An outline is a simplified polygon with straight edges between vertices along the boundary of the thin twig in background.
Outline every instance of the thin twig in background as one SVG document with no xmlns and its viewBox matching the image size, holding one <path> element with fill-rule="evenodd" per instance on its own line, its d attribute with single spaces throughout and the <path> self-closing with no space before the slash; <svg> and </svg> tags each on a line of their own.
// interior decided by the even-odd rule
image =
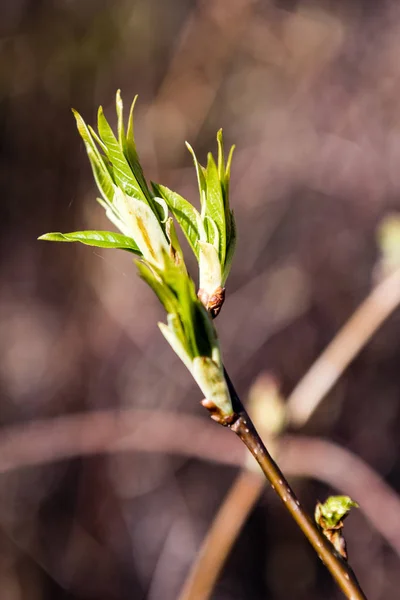
<svg viewBox="0 0 400 600">
<path fill-rule="evenodd" d="M 212 522 L 182 588 L 179 600 L 194 600 L 198 598 L 206 600 L 210 597 L 227 558 L 246 521 L 253 510 L 265 488 L 265 480 L 259 475 L 243 468 L 232 484 Z M 285 470 L 290 476 L 290 470 L 286 465 Z"/>
<path fill-rule="evenodd" d="M 132 409 L 120 411 L 102 411 L 73 415 L 2 428 L 0 439 L 0 475 L 23 468 L 43 465 L 77 456 L 131 452 L 165 453 L 195 458 L 234 467 L 244 467 L 246 452 L 225 429 L 216 429 L 214 424 L 205 419 L 183 414 L 179 416 L 183 431 L 174 413 L 155 410 L 144 410 Z M 365 490 L 374 491 L 360 508 L 368 520 L 386 540 L 400 558 L 400 498 L 380 476 L 360 458 L 330 441 L 295 434 L 281 436 L 277 450 L 282 467 L 289 476 L 308 477 L 318 480 L 341 492 L 345 492 L 355 498 L 364 497 Z M 346 472 L 343 468 L 343 464 L 350 466 Z M 262 478 L 254 474 L 255 479 Z"/>
<path fill-rule="evenodd" d="M 243 515 L 247 515 L 251 512 L 265 485 L 265 481 L 263 477 L 248 470 L 242 470 L 236 479 L 214 519 L 204 539 L 194 564 L 195 568 L 191 569 L 180 594 L 179 600 L 187 600 L 197 598 L 206 599 L 210 597 L 220 570 L 216 572 L 215 565 L 221 565 L 221 556 L 228 556 L 232 546 L 232 541 L 238 537 L 243 525 Z M 201 577 L 196 576 L 200 573 Z"/>
<path fill-rule="evenodd" d="M 397 270 L 376 286 L 343 327 L 295 388 L 288 399 L 288 423 L 296 427 L 304 426 L 311 417 L 319 405 L 350 363 L 400 302 L 400 270 Z M 205 600 L 209 597 L 231 549 L 249 515 L 254 508 L 264 490 L 265 483 L 258 476 L 246 477 L 241 473 L 232 485 L 220 509 L 223 518 L 217 513 L 184 585 L 180 600 L 194 600 L 202 589 L 201 599 Z M 363 498 L 361 509 L 367 514 L 372 496 L 372 503 L 377 510 L 377 498 L 382 491 L 381 478 L 365 477 L 364 464 L 360 461 L 361 467 L 353 470 L 354 464 L 352 455 L 352 464 L 335 460 L 332 466 L 333 474 L 343 470 L 343 464 L 347 464 L 347 484 L 340 489 L 356 498 Z M 323 471 L 330 467 L 325 447 L 321 454 L 306 453 L 310 460 L 310 472 L 314 473 L 318 472 L 320 477 Z M 391 539 L 391 545 L 396 548 L 397 542 L 392 540 L 398 536 L 392 527 L 385 527 L 385 539 Z M 396 523 L 399 517 L 399 504 L 394 507 L 390 504 L 391 522 Z M 299 457 L 304 466 L 306 454 L 302 451 L 291 455 L 294 462 Z M 246 496 L 237 504 L 243 510 L 233 509 L 232 499 L 242 495 Z M 350 491 L 355 478 L 362 483 L 358 492 Z M 291 464 L 285 466 L 285 456 L 279 457 L 284 469 L 290 474 Z M 377 515 L 383 512 L 379 510 L 373 518 L 377 526 Z M 230 509 L 232 511 L 230 523 L 229 516 Z"/>
<path fill-rule="evenodd" d="M 371 337 L 396 308 L 400 302 L 400 269 L 394 272 L 377 285 L 342 328 L 288 397 L 288 412 L 290 423 L 297 428 L 303 426 L 316 409 L 318 405 L 337 381 L 349 364 L 369 341 Z"/>
</svg>

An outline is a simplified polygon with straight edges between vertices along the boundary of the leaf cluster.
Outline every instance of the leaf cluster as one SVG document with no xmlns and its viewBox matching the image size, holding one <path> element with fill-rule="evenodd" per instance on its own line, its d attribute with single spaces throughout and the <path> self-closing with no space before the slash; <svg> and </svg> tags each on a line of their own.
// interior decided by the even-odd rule
<svg viewBox="0 0 400 600">
<path fill-rule="evenodd" d="M 186 200 L 164 186 L 153 183 L 150 189 L 144 176 L 137 152 L 134 135 L 133 116 L 136 97 L 131 106 L 126 130 L 124 124 L 122 99 L 119 90 L 116 97 L 117 136 L 113 131 L 100 106 L 98 113 L 97 132 L 87 125 L 79 113 L 74 111 L 78 130 L 83 140 L 97 186 L 102 196 L 97 200 L 104 208 L 109 219 L 121 233 L 94 230 L 66 233 L 52 232 L 38 238 L 50 241 L 77 242 L 98 247 L 123 249 L 136 255 L 139 274 L 154 291 L 167 312 L 167 323 L 158 324 L 164 336 L 191 372 L 207 398 L 212 400 L 226 414 L 231 414 L 232 408 L 224 376 L 217 336 L 205 303 L 200 301 L 193 281 L 188 274 L 174 224 L 173 216 L 182 229 L 199 261 L 200 279 L 211 293 L 224 284 L 230 267 L 236 239 L 233 213 L 229 208 L 229 189 L 230 169 L 233 147 L 225 164 L 222 131 L 218 132 L 218 167 L 210 153 L 206 169 L 199 164 L 191 148 L 198 178 L 201 202 L 201 214 Z"/>
</svg>

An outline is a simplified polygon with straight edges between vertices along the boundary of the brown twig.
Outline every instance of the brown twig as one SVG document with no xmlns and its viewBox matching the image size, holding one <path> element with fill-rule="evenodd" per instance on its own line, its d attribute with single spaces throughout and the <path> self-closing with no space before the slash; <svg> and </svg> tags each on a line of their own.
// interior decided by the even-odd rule
<svg viewBox="0 0 400 600">
<path fill-rule="evenodd" d="M 245 410 L 227 373 L 226 378 L 237 417 L 230 429 L 234 431 L 250 451 L 260 466 L 265 476 L 322 561 L 325 565 L 346 597 L 352 600 L 367 600 L 354 574 L 349 566 L 320 531 L 317 526 L 307 514 L 302 507 L 282 472 L 267 450 Z"/>
</svg>

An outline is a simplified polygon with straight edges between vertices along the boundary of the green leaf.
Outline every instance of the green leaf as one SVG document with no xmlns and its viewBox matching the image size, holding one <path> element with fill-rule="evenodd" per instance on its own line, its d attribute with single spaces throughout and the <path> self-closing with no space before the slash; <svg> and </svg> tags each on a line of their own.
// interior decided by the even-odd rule
<svg viewBox="0 0 400 600">
<path fill-rule="evenodd" d="M 212 359 L 208 357 L 195 357 L 193 363 L 192 374 L 206 398 L 208 400 L 216 405 L 222 412 L 225 416 L 229 416 L 233 414 L 233 409 L 229 392 L 224 375 L 220 367 L 216 365 Z"/>
<path fill-rule="evenodd" d="M 195 328 L 197 346 L 199 350 L 199 355 L 211 357 L 217 364 L 221 366 L 219 346 L 215 328 L 209 314 L 206 309 L 200 301 L 196 300 L 195 313 Z"/>
<path fill-rule="evenodd" d="M 230 149 L 226 165 L 225 174 L 225 182 L 229 182 L 230 178 L 231 169 L 231 165 L 233 156 L 233 153 L 235 149 L 235 145 L 233 145 Z"/>
<path fill-rule="evenodd" d="M 105 162 L 97 147 L 89 130 L 85 122 L 79 113 L 73 109 L 72 111 L 75 117 L 79 133 L 83 139 L 97 185 L 105 200 L 111 203 L 114 194 L 113 185 L 113 180 L 109 172 Z"/>
<path fill-rule="evenodd" d="M 133 117 L 134 109 L 138 96 L 136 95 L 131 105 L 129 115 L 127 133 L 123 147 L 124 153 L 139 184 L 142 190 L 148 199 L 149 201 L 151 198 L 151 194 L 148 188 L 139 159 L 134 138 L 134 130 Z"/>
<path fill-rule="evenodd" d="M 152 197 L 142 170 L 134 139 L 133 118 L 133 111 L 138 97 L 136 94 L 131 106 L 128 121 L 128 128 L 126 136 L 123 123 L 123 105 L 120 90 L 118 90 L 116 100 L 118 120 L 118 131 L 119 143 L 125 157 L 143 193 L 150 205 L 152 205 Z"/>
<path fill-rule="evenodd" d="M 218 155 L 218 173 L 220 181 L 223 182 L 225 181 L 225 164 L 224 151 L 223 136 L 223 132 L 221 128 L 217 133 Z"/>
<path fill-rule="evenodd" d="M 94 129 L 89 125 L 88 124 L 88 129 L 92 137 L 101 149 L 103 152 L 105 156 L 107 152 L 107 148 L 98 135 Z"/>
<path fill-rule="evenodd" d="M 118 141 L 121 148 L 123 151 L 126 144 L 126 140 L 125 131 L 123 120 L 123 104 L 120 90 L 118 90 L 116 94 L 116 107 L 117 117 L 118 127 L 117 125 L 118 133 Z"/>
<path fill-rule="evenodd" d="M 119 215 L 115 207 L 101 198 L 96 198 L 97 202 L 102 206 L 105 211 L 107 217 L 115 227 L 125 235 L 130 238 L 129 232 L 121 220 Z"/>
<path fill-rule="evenodd" d="M 131 163 L 131 165 L 139 162 L 138 157 L 134 135 L 134 128 L 133 115 L 135 106 L 138 96 L 136 95 L 133 100 L 130 109 L 128 121 L 128 127 L 127 131 L 126 142 L 127 156 Z"/>
<path fill-rule="evenodd" d="M 107 149 L 107 154 L 108 158 L 112 164 L 114 177 L 116 182 L 128 195 L 133 196 L 147 203 L 147 200 L 127 161 L 123 152 L 109 124 L 104 115 L 102 107 L 100 107 L 98 113 L 98 130 L 101 138 Z"/>
<path fill-rule="evenodd" d="M 231 234 L 231 230 L 232 220 L 230 217 L 229 196 L 230 180 L 231 166 L 233 154 L 236 146 L 232 146 L 229 153 L 225 171 L 225 177 L 222 184 L 224 200 L 225 212 L 226 227 L 227 235 L 227 244 L 228 246 Z"/>
<path fill-rule="evenodd" d="M 139 261 L 136 262 L 140 277 L 153 289 L 153 290 L 164 307 L 167 313 L 176 313 L 178 310 L 177 298 L 170 289 L 152 269 L 147 263 Z"/>
<path fill-rule="evenodd" d="M 224 200 L 220 180 L 219 180 L 217 167 L 211 153 L 209 152 L 206 173 L 207 197 L 206 204 L 206 215 L 212 218 L 216 224 L 219 232 L 219 255 L 221 264 L 224 264 L 226 252 L 226 233 Z"/>
<path fill-rule="evenodd" d="M 190 349 L 188 348 L 183 330 L 179 318 L 177 314 L 168 314 L 168 325 L 162 323 L 158 323 L 160 329 L 165 338 L 191 373 L 192 370 L 192 360 L 193 358 L 190 353 Z"/>
<path fill-rule="evenodd" d="M 108 170 L 104 162 L 100 163 L 97 159 L 95 154 L 90 147 L 87 147 L 87 153 L 89 160 L 91 164 L 93 175 L 96 182 L 98 188 L 103 197 L 106 201 L 111 209 L 112 207 L 112 202 L 114 194 L 114 187 L 112 179 Z"/>
<path fill-rule="evenodd" d="M 168 208 L 167 204 L 163 198 L 162 197 L 154 196 L 153 199 L 154 203 L 159 207 L 160 211 L 160 221 L 163 225 L 167 222 L 168 218 Z"/>
<path fill-rule="evenodd" d="M 201 237 L 200 233 L 203 229 L 203 238 L 205 234 L 199 213 L 186 199 L 164 186 L 152 183 L 155 193 L 159 195 L 164 199 L 183 231 L 196 257 L 198 257 L 199 251 L 198 242 Z"/>
<path fill-rule="evenodd" d="M 213 245 L 207 242 L 199 242 L 200 251 L 199 254 L 199 288 L 210 296 L 214 294 L 217 289 L 222 285 L 221 263 L 220 263 L 217 251 Z"/>
<path fill-rule="evenodd" d="M 219 255 L 220 239 L 220 233 L 218 228 L 214 220 L 208 215 L 205 216 L 204 222 L 207 227 L 207 231 L 208 243 L 212 244 L 215 248 L 218 255 Z"/>
<path fill-rule="evenodd" d="M 176 233 L 175 225 L 172 217 L 169 217 L 166 222 L 166 230 L 167 236 L 169 240 L 170 246 L 170 253 L 171 257 L 177 266 L 178 266 L 187 274 L 184 257 L 180 243 Z"/>
<path fill-rule="evenodd" d="M 86 245 L 104 248 L 115 248 L 130 251 L 140 256 L 141 252 L 133 239 L 124 235 L 117 233 L 105 231 L 91 230 L 86 231 L 80 231 L 62 234 L 58 232 L 44 234 L 37 239 L 42 240 L 60 242 L 79 242 Z"/>
<path fill-rule="evenodd" d="M 222 129 L 220 129 L 217 134 L 218 154 L 218 175 L 221 185 L 222 192 L 225 211 L 225 220 L 227 245 L 228 247 L 231 233 L 231 223 L 229 203 L 229 193 L 230 175 L 233 152 L 235 147 L 232 146 L 229 153 L 227 162 L 225 167 L 223 135 Z"/>
<path fill-rule="evenodd" d="M 197 297 L 193 280 L 188 275 L 185 268 L 183 269 L 173 261 L 165 259 L 162 270 L 156 267 L 158 275 L 173 292 L 177 299 L 177 308 L 176 312 L 178 313 L 184 330 L 191 356 L 198 356 L 200 352 L 197 341 L 195 323 L 195 318 L 197 307 L 200 303 Z"/>
<path fill-rule="evenodd" d="M 316 509 L 315 518 L 319 525 L 324 528 L 336 528 L 340 523 L 348 514 L 353 507 L 358 507 L 358 503 L 354 501 L 348 496 L 331 496 L 323 503 L 318 503 Z"/>
<path fill-rule="evenodd" d="M 191 145 L 187 142 L 185 142 L 186 146 L 191 154 L 192 155 L 196 171 L 198 183 L 200 199 L 201 204 L 202 208 L 202 214 L 203 212 L 203 207 L 205 211 L 206 193 L 207 186 L 206 185 L 206 181 L 203 168 L 198 161 L 194 151 Z"/>
<path fill-rule="evenodd" d="M 222 279 L 222 285 L 224 285 L 230 272 L 237 241 L 237 232 L 235 220 L 233 211 L 231 211 L 229 216 L 230 218 L 230 238 L 226 254 L 225 262 L 223 270 Z"/>
<path fill-rule="evenodd" d="M 166 237 L 159 221 L 153 211 L 148 204 L 124 193 L 120 188 L 116 188 L 113 203 L 124 225 L 129 233 L 135 240 L 145 259 L 159 267 L 164 268 L 164 253 L 167 257 L 169 249 Z"/>
</svg>

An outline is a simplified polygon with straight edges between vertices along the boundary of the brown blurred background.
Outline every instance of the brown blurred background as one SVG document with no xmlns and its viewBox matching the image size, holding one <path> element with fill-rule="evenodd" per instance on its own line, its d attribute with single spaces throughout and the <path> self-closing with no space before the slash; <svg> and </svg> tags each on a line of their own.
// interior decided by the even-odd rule
<svg viewBox="0 0 400 600">
<path fill-rule="evenodd" d="M 197 201 L 195 174 L 183 140 L 191 141 L 201 161 L 215 145 L 215 131 L 223 126 L 226 141 L 237 145 L 233 166 L 232 199 L 239 231 L 237 254 L 228 284 L 226 304 L 217 323 L 226 364 L 244 400 L 253 381 L 264 371 L 274 374 L 286 396 L 372 287 L 378 253 L 375 232 L 381 217 L 400 206 L 400 8 L 395 0 L 277 1 L 225 0 L 13 0 L 0 3 L 1 250 L 0 283 L 0 416 L 3 432 L 26 431 L 38 420 L 56 418 L 56 436 L 63 436 L 64 417 L 71 414 L 113 414 L 140 409 L 191 413 L 208 423 L 198 390 L 155 326 L 164 314 L 151 292 L 136 276 L 128 254 L 37 242 L 37 236 L 48 231 L 107 228 L 81 139 L 77 133 L 69 107 L 76 107 L 91 124 L 101 103 L 113 124 L 115 90 L 121 88 L 126 107 L 137 92 L 136 137 L 146 175 Z M 0 593 L 2 600 L 175 600 L 206 531 L 237 472 L 235 468 L 190 457 L 191 434 L 186 432 L 189 453 L 109 451 L 107 426 L 97 452 L 88 456 L 44 455 L 41 465 L 19 464 L 19 469 L 5 468 L 0 476 Z M 400 317 L 398 311 L 386 322 L 347 371 L 305 430 L 335 441 L 359 455 L 398 491 L 400 486 L 399 427 Z M 211 598 L 218 600 L 338 599 L 342 596 L 272 492 L 266 492 L 245 526 Z M 400 597 L 399 558 L 358 510 L 345 525 L 352 564 L 369 598 L 394 600 Z M 334 490 L 314 481 L 299 479 L 293 483 L 308 510 Z M 147 432 L 149 448 L 162 435 L 160 424 Z M 25 456 L 34 451 L 23 443 L 20 449 Z"/>
</svg>

